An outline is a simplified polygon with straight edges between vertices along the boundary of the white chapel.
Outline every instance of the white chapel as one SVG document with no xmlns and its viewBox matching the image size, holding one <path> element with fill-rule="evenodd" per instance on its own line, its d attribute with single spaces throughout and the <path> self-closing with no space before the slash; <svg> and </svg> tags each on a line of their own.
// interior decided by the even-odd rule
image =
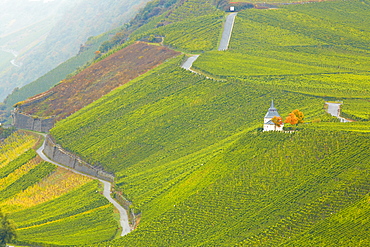
<svg viewBox="0 0 370 247">
<path fill-rule="evenodd" d="M 277 110 L 274 106 L 273 100 L 272 99 L 271 105 L 266 114 L 264 118 L 264 127 L 263 131 L 283 131 L 283 128 L 284 124 L 280 124 L 282 125 L 279 127 L 274 124 L 271 120 L 274 117 L 280 117 L 280 116 Z"/>
</svg>

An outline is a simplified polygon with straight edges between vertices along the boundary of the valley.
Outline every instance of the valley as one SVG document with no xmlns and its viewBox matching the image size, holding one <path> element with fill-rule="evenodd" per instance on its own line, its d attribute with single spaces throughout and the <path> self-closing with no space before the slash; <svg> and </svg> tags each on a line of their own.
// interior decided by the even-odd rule
<svg viewBox="0 0 370 247">
<path fill-rule="evenodd" d="M 37 155 L 42 149 L 43 138 L 33 132 L 18 130 L 5 139 L 0 148 L 0 208 L 7 213 L 17 227 L 18 238 L 13 243 L 46 246 L 368 246 L 370 173 L 370 136 L 369 29 L 369 0 L 311 2 L 306 4 L 279 5 L 275 8 L 247 8 L 235 13 L 223 12 L 224 2 L 186 0 L 182 1 L 155 1 L 148 4 L 130 25 L 135 26 L 134 32 L 127 26 L 96 49 L 95 57 L 87 64 L 49 89 L 20 99 L 16 106 L 19 113 L 27 115 L 29 119 L 54 118 L 55 124 L 48 133 L 60 147 L 92 166 L 115 176 L 112 184 L 68 171 L 45 161 Z M 293 125 L 285 122 L 285 131 L 263 131 L 263 120 L 272 99 L 283 119 L 296 108 L 304 113 L 304 123 Z M 226 43 L 221 42 L 227 18 L 235 18 L 230 30 Z M 128 210 L 128 218 L 117 208 L 119 204 Z M 337 118 L 352 119 L 347 123 Z"/>
</svg>

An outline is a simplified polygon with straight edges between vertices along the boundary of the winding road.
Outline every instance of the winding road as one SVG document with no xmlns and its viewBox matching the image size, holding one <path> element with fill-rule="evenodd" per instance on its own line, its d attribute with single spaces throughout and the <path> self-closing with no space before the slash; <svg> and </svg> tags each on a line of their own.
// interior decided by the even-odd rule
<svg viewBox="0 0 370 247">
<path fill-rule="evenodd" d="M 123 236 L 127 234 L 131 231 L 131 229 L 129 225 L 128 216 L 126 210 L 118 203 L 111 197 L 111 189 L 112 185 L 110 182 L 87 175 L 70 168 L 62 165 L 54 161 L 53 161 L 46 156 L 43 151 L 45 146 L 46 139 L 45 139 L 42 145 L 37 151 L 38 155 L 45 161 L 74 172 L 75 173 L 89 177 L 95 179 L 97 179 L 104 185 L 103 194 L 107 199 L 109 202 L 113 204 L 115 208 L 119 211 L 120 217 L 120 224 L 122 228 L 121 236 Z M 46 137 L 46 134 L 40 134 L 45 137 Z"/>
<path fill-rule="evenodd" d="M 228 49 L 229 44 L 231 37 L 234 24 L 237 13 L 235 12 L 230 14 L 226 17 L 226 19 L 222 35 L 218 49 L 218 51 L 223 51 Z M 199 56 L 200 55 L 194 55 L 190 57 L 181 65 L 181 67 L 194 73 L 198 73 L 191 69 L 192 66 Z"/>
</svg>

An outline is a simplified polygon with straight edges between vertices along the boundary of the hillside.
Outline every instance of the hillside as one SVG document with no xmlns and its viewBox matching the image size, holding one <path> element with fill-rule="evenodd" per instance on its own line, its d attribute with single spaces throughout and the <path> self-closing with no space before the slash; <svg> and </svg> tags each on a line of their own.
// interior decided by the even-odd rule
<svg viewBox="0 0 370 247">
<path fill-rule="evenodd" d="M 49 244 L 84 244 L 113 239 L 117 233 L 118 224 L 114 217 L 113 208 L 103 196 L 96 192 L 100 190 L 98 182 L 45 162 L 38 157 L 35 150 L 40 144 L 41 139 L 38 135 L 21 132 L 16 132 L 1 143 L 0 150 L 0 207 L 10 214 L 10 218 L 17 225 L 18 243 Z M 90 235 L 90 231 L 98 231 L 99 234 Z M 63 230 L 63 236 L 59 232 Z M 86 230 L 87 226 L 90 230 Z"/>
<path fill-rule="evenodd" d="M 167 59 L 179 54 L 179 53 L 161 46 L 151 45 L 142 42 L 138 42 L 123 49 L 86 69 L 72 78 L 63 81 L 51 89 L 42 94 L 29 99 L 19 104 L 18 108 L 23 112 L 28 114 L 47 117 L 48 116 L 57 116 L 57 120 L 63 118 L 86 106 L 117 87 L 122 85 L 158 65 Z M 40 97 L 45 99 L 39 100 L 32 102 Z"/>
<path fill-rule="evenodd" d="M 335 1 L 280 6 L 276 9 L 247 9 L 239 12 L 236 17 L 228 51 L 218 52 L 217 48 L 226 14 L 217 8 L 212 0 L 188 0 L 175 3 L 168 11 L 146 12 L 151 17 L 133 33 L 118 34 L 100 47 L 103 59 L 44 93 L 19 104 L 21 111 L 37 116 L 57 115 L 59 120 L 50 133 L 57 143 L 92 165 L 102 167 L 116 176 L 116 196 L 119 201 L 129 200 L 138 225 L 135 230 L 117 239 L 108 231 L 96 239 L 73 243 L 88 246 L 354 246 L 368 246 L 370 221 L 367 215 L 369 211 L 370 168 L 369 77 L 368 49 L 369 35 L 367 11 L 370 5 L 369 0 Z M 263 120 L 272 98 L 283 119 L 296 108 L 305 114 L 305 123 L 296 126 L 284 125 L 296 131 L 282 132 L 262 132 Z M 25 241 L 49 243 L 46 235 L 53 232 L 53 226 L 68 228 L 69 220 L 37 226 L 39 232 L 21 228 Z M 342 115 L 357 121 L 342 123 L 325 113 L 325 101 L 341 101 Z M 87 234 L 90 230 L 99 229 L 99 222 L 89 223 L 90 217 L 78 216 L 79 226 L 87 230 L 78 234 Z M 192 53 L 201 54 L 193 67 L 197 74 L 180 68 L 184 61 Z M 150 64 L 140 74 L 138 65 L 146 64 L 152 57 L 148 54 L 160 54 L 161 59 L 154 65 Z M 74 240 L 68 232 L 64 241 L 57 237 L 56 245 L 71 244 Z M 129 80 L 122 82 L 127 75 L 119 74 L 124 69 L 135 75 Z M 108 209 L 96 219 L 110 221 Z M 185 52 L 182 57 L 174 50 Z M 116 47 L 109 51 L 104 49 L 111 46 Z M 150 39 L 157 44 L 147 44 Z M 45 239 L 36 240 L 39 235 Z M 30 208 L 30 213 L 38 214 Z"/>
<path fill-rule="evenodd" d="M 106 41 L 111 33 L 108 32 L 101 35 L 94 37 L 89 38 L 87 42 L 82 46 L 78 54 L 64 62 L 54 69 L 50 71 L 36 80 L 20 88 L 16 88 L 5 98 L 3 108 L 3 113 L 2 120 L 6 119 L 9 115 L 10 110 L 12 110 L 15 103 L 25 100 L 30 97 L 35 95 L 46 91 L 57 84 L 64 79 L 70 74 L 74 72 L 79 68 L 83 66 L 89 61 L 93 60 L 96 55 L 95 53 L 103 42 Z"/>
<path fill-rule="evenodd" d="M 127 0 L 123 1 L 107 0 L 103 2 L 99 0 L 80 0 L 69 3 L 65 9 L 61 10 L 57 19 L 52 22 L 48 19 L 36 27 L 39 29 L 48 26 L 48 31 L 43 33 L 42 39 L 30 39 L 33 37 L 28 37 L 26 41 L 29 43 L 34 43 L 32 47 L 20 46 L 15 49 L 19 54 L 15 61 L 18 64 L 22 66 L 12 66 L 1 72 L 0 77 L 1 82 L 0 89 L 0 100 L 3 100 L 14 88 L 23 86 L 35 80 L 60 64 L 78 53 L 81 44 L 84 44 L 88 38 L 119 27 L 128 22 L 147 1 L 139 1 Z M 14 44 L 16 40 L 10 36 L 9 44 Z"/>
</svg>

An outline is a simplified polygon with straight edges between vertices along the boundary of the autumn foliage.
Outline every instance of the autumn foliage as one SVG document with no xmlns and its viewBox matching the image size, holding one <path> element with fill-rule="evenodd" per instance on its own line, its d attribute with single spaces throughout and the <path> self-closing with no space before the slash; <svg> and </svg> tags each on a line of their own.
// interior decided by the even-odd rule
<svg viewBox="0 0 370 247">
<path fill-rule="evenodd" d="M 271 120 L 275 125 L 275 129 L 277 127 L 282 127 L 280 126 L 284 123 L 283 122 L 281 117 L 274 116 Z"/>
<path fill-rule="evenodd" d="M 297 125 L 301 123 L 304 123 L 303 118 L 304 120 L 304 114 L 300 111 L 297 109 L 295 110 L 290 113 L 289 114 L 288 118 L 287 116 L 284 122 L 287 123 L 288 123 L 292 125 Z"/>
<path fill-rule="evenodd" d="M 27 101 L 27 105 L 23 106 L 21 110 L 25 113 L 42 117 L 53 116 L 57 116 L 57 119 L 62 119 L 96 100 L 118 87 L 126 83 L 160 64 L 170 58 L 179 55 L 180 53 L 165 47 L 150 45 L 143 42 L 138 42 L 119 51 L 99 62 L 89 67 L 73 77 L 63 81 L 45 93 L 48 96 L 43 99 L 36 96 Z"/>
</svg>

